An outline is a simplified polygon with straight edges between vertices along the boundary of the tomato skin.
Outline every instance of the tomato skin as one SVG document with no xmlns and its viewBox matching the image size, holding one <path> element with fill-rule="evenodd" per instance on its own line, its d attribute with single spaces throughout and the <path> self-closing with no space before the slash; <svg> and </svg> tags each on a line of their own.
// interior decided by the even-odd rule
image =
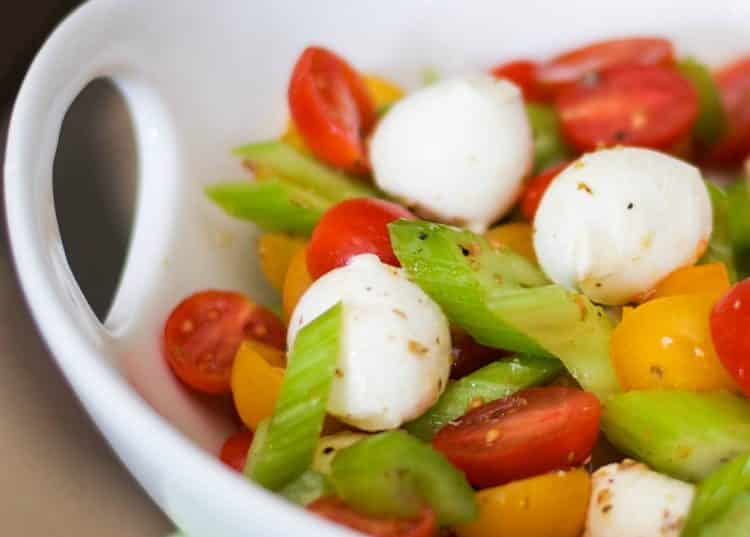
<svg viewBox="0 0 750 537">
<path fill-rule="evenodd" d="M 319 47 L 307 47 L 295 65 L 288 88 L 288 100 L 292 118 L 307 147 L 324 162 L 352 173 L 360 174 L 367 172 L 366 154 L 363 137 L 370 131 L 376 120 L 376 111 L 372 97 L 359 73 L 344 60 L 329 50 Z"/>
<path fill-rule="evenodd" d="M 425 508 L 418 519 L 410 520 L 404 520 L 388 518 L 378 518 L 358 513 L 336 497 L 323 497 L 308 505 L 307 509 L 326 519 L 374 537 L 434 537 L 437 529 L 435 514 L 431 509 Z"/>
<path fill-rule="evenodd" d="M 482 345 L 477 342 L 468 334 L 462 330 L 453 328 L 451 331 L 451 336 L 452 346 L 451 353 L 453 360 L 450 375 L 450 379 L 459 379 L 490 363 L 509 355 L 507 351 L 496 349 Z"/>
<path fill-rule="evenodd" d="M 535 215 L 544 194 L 551 183 L 571 162 L 562 162 L 544 170 L 536 176 L 525 183 L 523 191 L 520 198 L 520 209 L 523 216 L 528 222 L 533 223 Z"/>
<path fill-rule="evenodd" d="M 372 253 L 378 256 L 382 262 L 398 267 L 400 265 L 392 249 L 387 224 L 401 218 L 414 219 L 413 215 L 400 205 L 372 198 L 362 198 L 343 201 L 326 211 L 313 231 L 307 253 L 307 270 L 314 280 L 333 269 L 345 265 L 352 256 L 367 253 Z"/>
<path fill-rule="evenodd" d="M 182 301 L 171 313 L 164 326 L 162 346 L 165 359 L 178 378 L 193 389 L 210 394 L 229 393 L 231 369 L 237 349 L 244 338 L 255 339 L 272 346 L 283 349 L 285 345 L 285 329 L 279 318 L 265 308 L 254 304 L 241 294 L 229 291 L 207 290 L 193 294 Z"/>
<path fill-rule="evenodd" d="M 536 63 L 529 60 L 517 60 L 500 64 L 496 66 L 491 70 L 491 74 L 495 77 L 509 80 L 519 87 L 522 92 L 524 100 L 529 101 L 543 101 L 545 96 L 538 84 L 536 74 L 538 67 Z"/>
<path fill-rule="evenodd" d="M 710 315 L 711 334 L 714 346 L 721 362 L 740 387 L 745 395 L 750 397 L 750 279 L 745 279 L 732 287 L 715 305 Z"/>
<path fill-rule="evenodd" d="M 491 487 L 555 470 L 579 465 L 590 456 L 598 434 L 601 409 L 598 399 L 592 394 L 576 389 L 556 386 L 523 390 L 505 398 L 485 404 L 443 427 L 433 439 L 433 447 L 444 454 L 451 462 L 465 473 L 470 483 L 479 488 Z"/>
<path fill-rule="evenodd" d="M 240 431 L 227 438 L 221 449 L 220 456 L 220 460 L 229 467 L 241 473 L 243 472 L 254 434 L 250 431 Z"/>
<path fill-rule="evenodd" d="M 633 37 L 596 42 L 566 52 L 540 65 L 537 70 L 537 80 L 551 91 L 558 91 L 573 83 L 582 80 L 587 75 L 620 65 L 670 65 L 674 63 L 674 51 L 671 43 L 665 39 L 649 37 Z"/>
<path fill-rule="evenodd" d="M 698 113 L 698 98 L 694 87 L 676 69 L 657 66 L 623 66 L 604 71 L 591 81 L 583 81 L 561 92 L 556 101 L 556 108 L 558 112 L 564 137 L 573 146 L 582 151 L 592 151 L 605 146 L 625 145 L 664 149 L 670 148 L 690 131 Z"/>
<path fill-rule="evenodd" d="M 728 119 L 728 131 L 725 135 L 709 153 L 708 158 L 710 162 L 722 164 L 737 164 L 750 154 L 750 57 L 746 57 L 723 68 L 715 74 L 715 79 L 720 91 L 723 105 Z"/>
</svg>

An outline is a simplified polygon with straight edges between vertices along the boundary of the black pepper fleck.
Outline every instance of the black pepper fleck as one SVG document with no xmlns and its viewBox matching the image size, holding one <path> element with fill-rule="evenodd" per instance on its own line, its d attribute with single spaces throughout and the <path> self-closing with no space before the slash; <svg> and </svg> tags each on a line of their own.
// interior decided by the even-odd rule
<svg viewBox="0 0 750 537">
<path fill-rule="evenodd" d="M 427 239 L 428 237 L 427 233 L 423 232 L 420 232 L 418 235 L 418 239 L 423 241 Z"/>
<path fill-rule="evenodd" d="M 631 201 L 627 206 L 628 211 L 629 210 L 633 209 L 634 205 Z"/>
<path fill-rule="evenodd" d="M 470 252 L 469 249 L 468 249 L 462 245 L 460 245 L 460 248 L 463 256 L 469 256 Z"/>
<path fill-rule="evenodd" d="M 333 447 L 329 446 L 327 446 L 323 451 L 324 454 L 327 455 L 331 454 L 335 450 Z"/>
</svg>

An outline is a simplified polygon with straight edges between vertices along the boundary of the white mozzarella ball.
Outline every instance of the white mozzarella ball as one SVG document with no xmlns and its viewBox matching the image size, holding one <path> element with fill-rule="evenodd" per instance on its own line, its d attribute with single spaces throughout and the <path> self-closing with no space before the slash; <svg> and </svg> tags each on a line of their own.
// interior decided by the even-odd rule
<svg viewBox="0 0 750 537">
<path fill-rule="evenodd" d="M 689 511 L 694 495 L 694 486 L 652 471 L 644 465 L 631 460 L 626 460 L 620 463 L 611 464 L 598 469 L 592 476 L 592 492 L 590 500 L 584 537 L 679 537 Z"/>
<path fill-rule="evenodd" d="M 534 220 L 534 245 L 539 262 L 546 274 L 555 282 L 584 293 L 596 302 L 609 305 L 623 304 L 649 292 L 659 281 L 678 268 L 694 263 L 707 246 L 712 230 L 712 208 L 710 198 L 699 170 L 693 166 L 663 153 L 639 148 L 614 148 L 585 155 L 565 169 L 551 184 L 543 196 Z"/>
<path fill-rule="evenodd" d="M 524 178 L 532 163 L 533 144 L 529 125 L 520 91 L 510 82 L 481 75 L 472 77 L 443 80 L 413 93 L 394 105 L 377 127 L 370 144 L 370 157 L 376 182 L 379 187 L 423 215 L 444 222 L 462 225 L 480 233 L 505 213 L 516 201 Z"/>
<path fill-rule="evenodd" d="M 394 429 L 406 422 L 419 416 L 435 403 L 447 385 L 451 364 L 451 341 L 448 322 L 438 305 L 415 284 L 408 280 L 403 270 L 382 263 L 376 255 L 366 254 L 353 257 L 348 265 L 332 270 L 313 283 L 301 298 L 290 319 L 287 346 L 292 349 L 296 335 L 302 327 L 339 302 L 343 303 L 343 323 L 342 348 L 327 410 L 341 421 L 367 431 Z"/>
</svg>

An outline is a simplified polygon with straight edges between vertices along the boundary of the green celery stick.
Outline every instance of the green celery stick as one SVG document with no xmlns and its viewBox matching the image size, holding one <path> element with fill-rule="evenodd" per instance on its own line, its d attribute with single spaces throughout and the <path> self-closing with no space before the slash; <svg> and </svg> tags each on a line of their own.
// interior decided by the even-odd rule
<svg viewBox="0 0 750 537">
<path fill-rule="evenodd" d="M 505 397 L 519 390 L 544 383 L 550 380 L 562 370 L 562 366 L 558 360 L 536 357 L 518 356 L 490 364 L 450 384 L 435 405 L 419 418 L 406 425 L 405 430 L 424 441 L 430 441 L 440 428 L 449 422 L 465 414 L 472 404 L 482 404 Z"/>
<path fill-rule="evenodd" d="M 326 476 L 313 470 L 307 470 L 296 479 L 282 488 L 279 493 L 290 501 L 297 504 L 304 506 L 314 501 L 323 496 L 333 494 L 333 490 Z"/>
<path fill-rule="evenodd" d="M 339 354 L 343 306 L 339 303 L 304 327 L 299 333 L 290 354 L 279 396 L 266 430 L 256 435 L 244 471 L 247 476 L 267 488 L 277 490 L 291 482 L 308 469 L 313 459 L 316 447 L 323 425 L 329 395 Z"/>
<path fill-rule="evenodd" d="M 745 453 L 722 465 L 712 473 L 698 485 L 695 496 L 688 519 L 681 535 L 683 537 L 698 537 L 704 535 L 703 531 L 708 524 L 721 517 L 732 502 L 739 496 L 746 496 L 750 491 L 750 453 Z M 746 518 L 750 523 L 750 511 L 747 511 Z M 750 530 L 749 532 L 742 535 L 750 535 Z"/>
<path fill-rule="evenodd" d="M 726 392 L 706 392 L 700 393 L 675 390 L 633 391 L 617 395 L 605 402 L 601 423 L 602 429 L 611 443 L 625 453 L 648 464 L 656 470 L 684 480 L 697 481 L 706 477 L 720 465 L 739 454 L 750 450 L 750 402 L 743 398 Z"/>
<path fill-rule="evenodd" d="M 482 344 L 531 356 L 558 357 L 584 388 L 602 397 L 618 391 L 619 387 L 609 356 L 609 341 L 612 330 L 612 323 L 603 312 L 582 295 L 569 292 L 559 286 L 549 286 L 540 270 L 520 256 L 507 249 L 498 251 L 490 247 L 484 238 L 465 230 L 459 230 L 448 226 L 412 220 L 400 220 L 389 225 L 391 241 L 397 257 L 411 278 L 440 305 L 450 320 L 465 330 Z"/>
<path fill-rule="evenodd" d="M 687 533 L 683 530 L 682 536 L 709 537 L 747 537 L 750 533 L 750 492 L 743 492 L 735 497 L 717 518 L 709 522 L 696 533 L 692 534 Z"/>
<path fill-rule="evenodd" d="M 719 90 L 708 68 L 694 58 L 688 57 L 678 61 L 677 67 L 683 76 L 691 82 L 698 96 L 699 106 L 699 113 L 693 128 L 693 134 L 696 140 L 705 146 L 713 145 L 727 129 L 727 120 Z"/>
<path fill-rule="evenodd" d="M 231 216 L 255 222 L 259 227 L 267 231 L 282 231 L 309 235 L 324 211 L 333 204 L 324 198 L 291 184 L 277 180 L 265 180 L 255 182 L 247 181 L 215 184 L 206 188 L 205 193 L 215 203 Z"/>
<path fill-rule="evenodd" d="M 298 151 L 288 144 L 275 140 L 244 145 L 233 150 L 234 155 L 243 158 L 252 165 L 256 164 L 269 169 L 283 178 L 334 202 L 338 202 L 348 198 L 371 197 L 381 196 L 379 192 L 358 178 L 349 176 L 333 169 Z"/>
<path fill-rule="evenodd" d="M 371 436 L 339 452 L 333 460 L 330 479 L 337 494 L 346 502 L 356 509 L 369 514 L 405 517 L 415 516 L 426 502 L 435 512 L 440 525 L 450 525 L 472 521 L 478 514 L 474 492 L 463 475 L 440 453 L 403 431 L 391 431 Z"/>
<path fill-rule="evenodd" d="M 750 276 L 750 194 L 747 181 L 742 179 L 737 181 L 727 189 L 728 203 L 728 227 L 734 253 L 738 279 L 743 279 Z"/>
<path fill-rule="evenodd" d="M 569 157 L 569 151 L 562 137 L 557 116 L 553 107 L 541 104 L 527 104 L 526 109 L 533 136 L 534 148 L 534 171 L 537 173 Z"/>
<path fill-rule="evenodd" d="M 709 244 L 705 253 L 698 263 L 703 263 L 722 262 L 726 266 L 731 282 L 736 281 L 737 277 L 734 254 L 730 236 L 728 214 L 729 202 L 727 193 L 723 189 L 709 181 L 705 182 L 711 199 L 713 211 L 713 228 Z"/>
</svg>

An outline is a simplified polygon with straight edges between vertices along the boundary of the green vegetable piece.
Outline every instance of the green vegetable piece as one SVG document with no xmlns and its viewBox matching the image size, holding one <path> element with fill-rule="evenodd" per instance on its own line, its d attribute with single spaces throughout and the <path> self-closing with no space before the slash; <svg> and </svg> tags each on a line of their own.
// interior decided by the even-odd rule
<svg viewBox="0 0 750 537">
<path fill-rule="evenodd" d="M 677 66 L 682 75 L 690 81 L 697 92 L 699 105 L 699 113 L 693 128 L 693 134 L 696 140 L 705 146 L 713 145 L 727 129 L 727 119 L 718 87 L 707 67 L 692 57 L 687 57 L 678 62 Z"/>
<path fill-rule="evenodd" d="M 425 503 L 433 509 L 441 526 L 469 522 L 479 515 L 474 492 L 463 475 L 441 454 L 422 442 L 402 431 L 391 431 L 371 436 L 339 452 L 333 461 L 330 479 L 337 494 L 355 509 L 369 514 L 402 517 L 411 517 L 416 515 Z"/>
<path fill-rule="evenodd" d="M 294 480 L 310 467 L 322 429 L 329 395 L 339 354 L 342 317 L 342 306 L 340 302 L 300 330 L 290 354 L 279 396 L 266 430 L 257 431 L 244 471 L 251 479 L 272 490 L 278 490 Z"/>
<path fill-rule="evenodd" d="M 558 357 L 581 385 L 602 398 L 620 390 L 609 355 L 609 342 L 612 330 L 611 322 L 601 309 L 595 306 L 584 296 L 570 292 L 557 285 L 544 285 L 548 282 L 539 269 L 509 249 L 494 250 L 482 236 L 447 226 L 419 221 L 400 220 L 389 225 L 391 241 L 397 257 L 411 278 L 438 303 L 451 321 L 465 330 L 482 344 L 531 356 Z"/>
<path fill-rule="evenodd" d="M 304 506 L 324 496 L 333 494 L 333 490 L 326 476 L 313 470 L 307 470 L 296 479 L 285 486 L 278 492 L 290 501 L 299 505 Z"/>
<path fill-rule="evenodd" d="M 435 405 L 419 418 L 406 425 L 407 431 L 424 441 L 431 441 L 439 429 L 449 422 L 465 414 L 474 403 L 482 404 L 502 398 L 525 388 L 545 383 L 550 380 L 562 370 L 562 364 L 557 360 L 546 358 L 518 356 L 490 364 L 450 384 Z"/>
<path fill-rule="evenodd" d="M 256 223 L 262 229 L 268 231 L 281 231 L 309 235 L 326 209 L 331 206 L 332 202 L 297 186 L 278 180 L 266 180 L 254 182 L 248 181 L 215 184 L 206 188 L 206 195 L 229 215 Z"/>
<path fill-rule="evenodd" d="M 724 511 L 715 519 L 708 523 L 700 530 L 696 533 L 692 534 L 688 534 L 683 531 L 682 536 L 709 537 L 747 537 L 750 533 L 750 492 L 743 492 L 734 498 Z"/>
<path fill-rule="evenodd" d="M 681 535 L 683 537 L 698 537 L 706 534 L 705 529 L 711 522 L 723 516 L 732 502 L 739 497 L 746 497 L 750 492 L 750 452 L 737 457 L 728 463 L 722 465 L 701 482 L 697 488 L 696 493 L 688 519 Z M 745 515 L 748 532 L 741 535 L 750 535 L 750 510 L 747 510 Z M 715 535 L 729 535 L 722 533 L 718 533 Z"/>
<path fill-rule="evenodd" d="M 722 189 L 710 181 L 706 181 L 706 186 L 711 199 L 713 211 L 713 229 L 709 243 L 706 252 L 698 262 L 703 264 L 717 262 L 722 262 L 726 267 L 729 274 L 730 282 L 737 281 L 737 272 L 735 264 L 734 252 L 732 246 L 730 235 L 728 214 L 729 206 L 729 201 L 727 193 Z"/>
<path fill-rule="evenodd" d="M 570 152 L 563 138 L 556 113 L 553 107 L 541 104 L 527 104 L 526 109 L 533 136 L 534 148 L 534 172 L 537 173 L 569 157 Z"/>
<path fill-rule="evenodd" d="M 727 188 L 728 206 L 728 227 L 733 249 L 738 279 L 743 279 L 750 276 L 750 194 L 746 180 L 739 180 Z"/>
<path fill-rule="evenodd" d="M 334 202 L 338 202 L 345 199 L 363 197 L 376 197 L 380 195 L 377 191 L 359 179 L 335 170 L 298 151 L 288 144 L 275 140 L 253 143 L 236 148 L 233 153 L 249 162 L 251 166 L 256 165 L 271 170 L 285 179 Z"/>
<path fill-rule="evenodd" d="M 658 390 L 654 391 L 633 391 L 617 395 L 605 402 L 601 423 L 602 429 L 611 443 L 625 453 L 649 465 L 656 470 L 684 480 L 695 481 L 703 479 L 725 462 L 739 454 L 750 450 L 750 401 L 726 392 L 706 392 L 700 393 L 675 390 Z"/>
</svg>

